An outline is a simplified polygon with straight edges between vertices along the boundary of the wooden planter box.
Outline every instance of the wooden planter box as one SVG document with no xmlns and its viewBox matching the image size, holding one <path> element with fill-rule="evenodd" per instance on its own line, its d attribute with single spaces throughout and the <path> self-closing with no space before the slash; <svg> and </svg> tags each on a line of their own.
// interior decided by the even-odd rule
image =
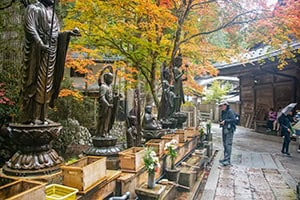
<svg viewBox="0 0 300 200">
<path fill-rule="evenodd" d="M 178 144 L 179 142 L 179 134 L 169 134 L 162 136 L 161 140 L 162 138 L 165 142 L 165 143 L 169 142 L 173 139 L 177 141 Z"/>
<path fill-rule="evenodd" d="M 63 184 L 71 187 L 79 189 L 79 193 L 84 193 L 88 190 L 106 179 L 106 157 L 94 156 L 87 156 L 71 164 L 62 166 Z"/>
<path fill-rule="evenodd" d="M 164 142 L 165 144 L 164 140 L 158 139 L 153 139 L 149 140 L 146 144 L 146 147 L 152 147 L 155 152 L 156 152 L 157 156 L 161 157 L 164 153 Z"/>
<path fill-rule="evenodd" d="M 45 187 L 46 183 L 42 183 L 34 181 L 20 180 L 16 181 L 14 181 L 5 185 L 1 186 L 0 187 L 0 199 L 13 200 L 29 200 L 40 199 L 44 199 L 46 198 L 45 191 Z"/>
<path fill-rule="evenodd" d="M 198 129 L 194 127 L 189 127 L 191 128 L 186 128 L 185 131 L 187 137 L 190 138 L 197 137 L 195 136 L 199 135 L 199 130 Z"/>
<path fill-rule="evenodd" d="M 146 150 L 142 147 L 133 147 L 126 150 L 119 152 L 120 166 L 121 170 L 123 171 L 136 172 L 144 166 L 143 158 L 145 151 Z"/>
<path fill-rule="evenodd" d="M 185 130 L 181 129 L 177 129 L 179 130 L 176 130 L 175 134 L 178 135 L 179 135 L 179 143 L 185 143 L 187 139 L 187 136 Z"/>
</svg>

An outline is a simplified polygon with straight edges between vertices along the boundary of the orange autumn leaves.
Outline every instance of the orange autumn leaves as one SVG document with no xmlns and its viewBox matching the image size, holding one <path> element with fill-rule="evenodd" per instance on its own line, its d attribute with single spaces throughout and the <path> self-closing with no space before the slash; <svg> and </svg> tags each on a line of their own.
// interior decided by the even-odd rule
<svg viewBox="0 0 300 200">
<path fill-rule="evenodd" d="M 138 80 L 150 85 L 151 78 L 159 80 L 159 67 L 164 60 L 171 64 L 173 49 L 179 48 L 186 60 L 184 64 L 189 63 L 187 87 L 189 91 L 201 92 L 201 88 L 194 82 L 194 77 L 210 74 L 214 76 L 218 73 L 213 64 L 225 61 L 229 63 L 234 54 L 244 53 L 245 49 L 249 49 L 251 45 L 244 45 L 244 43 L 256 43 L 262 41 L 275 47 L 280 47 L 284 41 L 288 41 L 288 35 L 293 35 L 299 39 L 300 30 L 299 1 L 291 0 L 285 0 L 285 6 L 279 6 L 273 11 L 267 8 L 265 0 L 242 1 L 238 0 L 228 1 L 217 1 L 195 0 L 186 1 L 180 0 L 162 0 L 158 1 L 150 0 L 117 0 L 103 1 L 81 0 L 62 0 L 64 4 L 72 3 L 69 14 L 65 21 L 66 29 L 70 29 L 76 26 L 83 32 L 78 45 L 87 48 L 80 51 L 91 49 L 97 50 L 98 55 L 119 55 L 127 62 L 116 64 L 115 68 L 119 68 L 119 76 L 122 82 L 134 85 Z M 77 70 L 85 74 L 89 74 L 89 70 L 81 66 L 93 65 L 83 60 L 77 61 L 68 60 Z M 212 42 L 210 31 L 216 30 L 232 19 L 237 19 L 232 26 L 227 26 L 222 29 L 222 34 L 215 36 L 217 42 Z M 292 57 L 287 50 L 281 59 L 281 68 L 285 63 L 285 58 Z M 243 26 L 238 26 L 244 21 L 253 19 L 253 23 L 247 23 Z M 251 30 L 242 37 L 238 34 L 246 29 Z M 97 54 L 91 55 L 96 52 L 89 52 L 90 58 L 96 58 Z M 175 35 L 179 33 L 178 41 L 174 42 Z M 250 13 L 236 18 L 240 13 Z M 92 72 L 91 76 L 87 75 L 87 79 L 93 79 Z M 262 12 L 257 12 L 255 7 L 259 8 Z M 248 5 L 242 9 L 243 4 Z M 261 18 L 256 18 L 258 13 Z M 182 26 L 177 25 L 182 21 Z M 196 38 L 192 36 L 199 34 Z"/>
</svg>

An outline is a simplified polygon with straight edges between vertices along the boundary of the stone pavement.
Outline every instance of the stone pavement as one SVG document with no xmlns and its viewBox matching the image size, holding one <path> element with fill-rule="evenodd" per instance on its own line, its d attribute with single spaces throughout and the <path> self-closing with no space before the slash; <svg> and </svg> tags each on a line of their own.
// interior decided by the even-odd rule
<svg viewBox="0 0 300 200">
<path fill-rule="evenodd" d="M 232 166 L 222 167 L 219 164 L 219 159 L 223 158 L 223 149 L 221 141 L 221 130 L 217 124 L 212 125 L 214 151 L 217 151 L 215 158 L 213 160 L 210 173 L 200 199 L 205 200 L 247 200 L 251 199 L 272 200 L 285 200 L 296 199 L 296 186 L 300 179 L 300 153 L 296 152 L 297 147 L 296 142 L 291 142 L 290 147 L 291 158 L 282 156 L 281 152 L 282 138 L 277 136 L 266 135 L 254 132 L 252 129 L 247 129 L 239 126 L 234 136 L 232 156 Z"/>
</svg>

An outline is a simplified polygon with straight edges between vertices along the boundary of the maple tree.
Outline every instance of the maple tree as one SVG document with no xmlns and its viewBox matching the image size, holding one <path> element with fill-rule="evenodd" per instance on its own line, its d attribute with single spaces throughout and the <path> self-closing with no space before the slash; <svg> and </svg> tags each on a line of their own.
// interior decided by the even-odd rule
<svg viewBox="0 0 300 200">
<path fill-rule="evenodd" d="M 138 80 L 144 83 L 145 88 L 149 88 L 156 104 L 158 106 L 157 91 L 157 83 L 161 64 L 165 61 L 172 72 L 174 60 L 179 51 L 183 53 L 183 63 L 189 64 L 187 87 L 191 93 L 202 91 L 194 81 L 194 76 L 211 75 L 217 75 L 218 71 L 212 65 L 217 62 L 225 62 L 230 63 L 230 59 L 235 55 L 245 52 L 256 43 L 261 42 L 280 48 L 283 43 L 290 40 L 288 36 L 292 34 L 295 38 L 299 38 L 299 8 L 299 1 L 291 0 L 284 1 L 284 6 L 277 5 L 275 10 L 263 0 L 250 0 L 246 1 L 238 0 L 140 0 L 112 0 L 108 1 L 104 0 L 99 1 L 85 0 L 70 1 L 66 0 L 62 3 L 67 3 L 70 8 L 67 16 L 64 20 L 66 29 L 76 26 L 81 30 L 82 36 L 78 44 L 97 52 L 93 56 L 106 55 L 117 55 L 123 58 L 117 67 L 122 68 L 124 80 Z M 292 54 L 285 53 L 281 60 L 284 65 L 284 59 Z M 131 81 L 135 85 L 138 81 Z"/>
</svg>

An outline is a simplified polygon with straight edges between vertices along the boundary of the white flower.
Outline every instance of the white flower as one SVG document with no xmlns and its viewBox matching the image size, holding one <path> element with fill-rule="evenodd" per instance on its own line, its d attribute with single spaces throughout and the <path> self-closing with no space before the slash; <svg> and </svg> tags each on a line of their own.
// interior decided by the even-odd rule
<svg viewBox="0 0 300 200">
<path fill-rule="evenodd" d="M 165 148 L 163 149 L 167 150 L 171 143 L 170 142 L 166 142 L 168 143 L 165 143 Z"/>
<path fill-rule="evenodd" d="M 151 151 L 150 154 L 151 159 L 152 158 L 156 157 L 156 152 L 155 151 Z"/>
<path fill-rule="evenodd" d="M 150 170 L 154 170 L 154 164 L 150 164 L 149 167 Z"/>
<path fill-rule="evenodd" d="M 178 144 L 178 141 L 174 139 L 173 139 L 169 142 L 174 145 Z"/>
</svg>

